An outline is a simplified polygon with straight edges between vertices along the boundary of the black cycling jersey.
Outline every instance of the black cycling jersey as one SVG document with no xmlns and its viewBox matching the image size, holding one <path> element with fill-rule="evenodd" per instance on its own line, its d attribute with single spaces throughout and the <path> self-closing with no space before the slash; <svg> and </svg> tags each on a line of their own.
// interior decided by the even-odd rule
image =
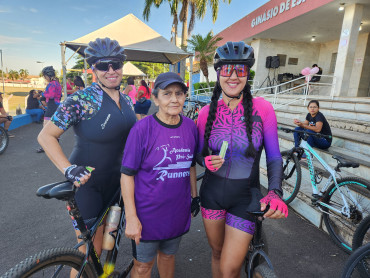
<svg viewBox="0 0 370 278">
<path fill-rule="evenodd" d="M 120 109 L 112 98 L 100 88 L 99 84 L 93 83 L 92 86 L 71 95 L 61 104 L 52 118 L 52 122 L 61 129 L 66 130 L 71 126 L 73 126 L 76 138 L 76 142 L 69 160 L 73 164 L 84 166 L 90 166 L 95 168 L 89 181 L 78 190 L 76 194 L 76 200 L 85 221 L 92 218 L 96 217 L 102 208 L 110 201 L 120 184 L 120 168 L 123 150 L 130 130 L 136 121 L 136 117 L 133 108 L 131 99 L 127 96 L 120 93 Z"/>
</svg>

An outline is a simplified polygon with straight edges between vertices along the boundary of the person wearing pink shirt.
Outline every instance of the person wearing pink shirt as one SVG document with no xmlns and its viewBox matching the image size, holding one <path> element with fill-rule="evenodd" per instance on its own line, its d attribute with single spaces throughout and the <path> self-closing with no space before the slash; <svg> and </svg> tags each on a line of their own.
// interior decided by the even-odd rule
<svg viewBox="0 0 370 278">
<path fill-rule="evenodd" d="M 131 77 L 130 76 L 127 80 L 127 87 L 125 89 L 124 94 L 128 95 L 131 98 L 134 105 L 136 104 L 136 100 L 137 92 L 136 88 L 134 84 L 134 79 Z"/>
</svg>

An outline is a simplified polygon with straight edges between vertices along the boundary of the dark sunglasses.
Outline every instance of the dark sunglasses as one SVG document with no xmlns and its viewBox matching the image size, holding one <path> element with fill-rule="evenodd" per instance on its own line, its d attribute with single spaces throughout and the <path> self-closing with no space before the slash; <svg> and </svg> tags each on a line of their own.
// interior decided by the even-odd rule
<svg viewBox="0 0 370 278">
<path fill-rule="evenodd" d="M 104 60 L 97 62 L 94 67 L 98 70 L 101 71 L 105 71 L 105 72 L 109 71 L 109 67 L 111 66 L 114 71 L 121 69 L 123 67 L 123 63 L 122 61 L 108 60 Z"/>
<path fill-rule="evenodd" d="M 238 77 L 244 77 L 248 76 L 248 67 L 247 65 L 239 64 L 231 65 L 233 64 L 228 64 L 226 65 L 222 65 L 220 71 L 220 76 L 226 77 L 230 77 L 232 74 L 234 70 L 235 70 Z"/>
</svg>

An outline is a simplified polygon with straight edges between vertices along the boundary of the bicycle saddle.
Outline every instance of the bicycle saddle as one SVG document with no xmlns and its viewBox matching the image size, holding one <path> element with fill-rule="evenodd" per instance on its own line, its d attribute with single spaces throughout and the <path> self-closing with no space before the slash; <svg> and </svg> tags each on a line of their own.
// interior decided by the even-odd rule
<svg viewBox="0 0 370 278">
<path fill-rule="evenodd" d="M 42 197 L 48 199 L 55 198 L 59 200 L 67 200 L 72 196 L 74 195 L 74 187 L 72 183 L 68 181 L 62 181 L 64 182 L 51 183 L 53 184 L 46 185 L 39 188 L 36 193 L 37 196 Z"/>
<path fill-rule="evenodd" d="M 333 155 L 335 156 L 332 156 L 332 158 L 337 160 L 338 162 L 338 168 L 342 167 L 346 167 L 349 168 L 349 167 L 353 168 L 357 168 L 359 167 L 359 163 L 357 163 L 349 161 L 342 157 L 337 155 Z"/>
</svg>

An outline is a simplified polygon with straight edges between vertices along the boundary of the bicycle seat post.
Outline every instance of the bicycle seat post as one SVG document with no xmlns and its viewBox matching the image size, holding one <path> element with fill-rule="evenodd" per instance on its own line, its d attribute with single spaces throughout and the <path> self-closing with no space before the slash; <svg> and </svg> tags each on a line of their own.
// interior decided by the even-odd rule
<svg viewBox="0 0 370 278">
<path fill-rule="evenodd" d="M 72 220 L 75 220 L 77 224 L 77 226 L 81 233 L 82 239 L 85 241 L 91 239 L 90 232 L 87 228 L 85 223 L 81 215 L 74 197 L 73 195 L 66 203 L 66 206 L 70 216 L 71 216 Z"/>
</svg>

